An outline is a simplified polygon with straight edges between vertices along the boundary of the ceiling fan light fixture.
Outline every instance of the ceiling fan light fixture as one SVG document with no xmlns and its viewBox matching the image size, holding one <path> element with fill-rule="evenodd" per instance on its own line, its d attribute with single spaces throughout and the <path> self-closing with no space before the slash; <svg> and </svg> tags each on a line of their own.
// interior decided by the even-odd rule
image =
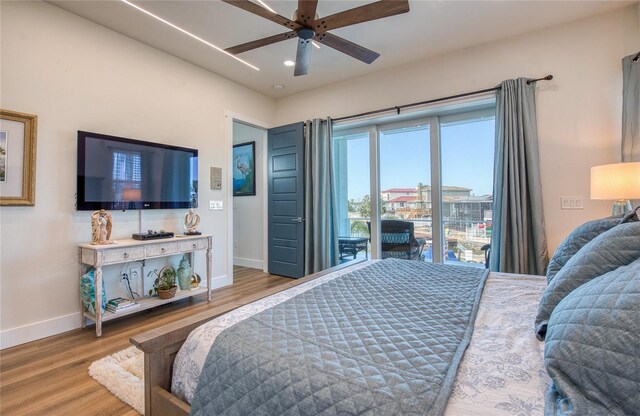
<svg viewBox="0 0 640 416">
<path fill-rule="evenodd" d="M 309 28 L 304 27 L 302 28 L 297 30 L 297 34 L 299 38 L 304 40 L 308 40 L 312 39 L 315 36 L 316 32 Z"/>
<path fill-rule="evenodd" d="M 122 0 L 120 1 L 167 25 L 210 47 L 244 64 L 257 71 L 259 71 L 259 68 L 243 60 L 219 47 L 176 25 L 168 21 L 133 3 L 127 0 Z"/>
<path fill-rule="evenodd" d="M 319 0 L 297 0 L 298 7 L 294 12 L 291 20 L 276 13 L 272 14 L 265 8 L 251 0 L 221 0 L 224 2 L 285 27 L 290 31 L 227 48 L 228 52 L 240 53 L 293 38 L 298 36 L 294 76 L 306 75 L 309 69 L 312 46 L 318 48 L 320 43 L 369 65 L 378 58 L 380 54 L 329 32 L 332 30 L 406 13 L 410 11 L 409 0 L 381 0 L 359 6 L 321 18 L 316 13 Z"/>
<path fill-rule="evenodd" d="M 291 67 L 295 66 L 295 62 L 290 60 L 286 60 L 282 63 L 286 66 L 289 67 Z"/>
</svg>

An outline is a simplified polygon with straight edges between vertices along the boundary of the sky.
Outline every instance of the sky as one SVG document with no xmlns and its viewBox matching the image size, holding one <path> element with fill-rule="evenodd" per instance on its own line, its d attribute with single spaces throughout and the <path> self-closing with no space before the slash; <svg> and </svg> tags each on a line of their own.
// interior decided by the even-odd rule
<svg viewBox="0 0 640 416">
<path fill-rule="evenodd" d="M 442 185 L 472 188 L 471 195 L 481 195 L 492 194 L 493 179 L 494 119 L 488 119 L 464 123 L 441 126 Z M 426 185 L 431 183 L 430 167 L 429 128 L 383 134 L 380 138 L 380 172 L 381 190 L 392 188 L 415 188 L 419 181 Z M 348 141 L 348 175 L 349 187 L 348 198 L 358 200 L 370 193 L 369 184 L 369 144 L 368 135 L 362 138 Z"/>
</svg>

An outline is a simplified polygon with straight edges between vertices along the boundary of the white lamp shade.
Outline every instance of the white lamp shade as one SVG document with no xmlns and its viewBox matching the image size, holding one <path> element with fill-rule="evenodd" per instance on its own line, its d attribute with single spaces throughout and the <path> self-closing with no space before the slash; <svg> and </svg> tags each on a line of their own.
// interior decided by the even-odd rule
<svg viewBox="0 0 640 416">
<path fill-rule="evenodd" d="M 595 166 L 591 168 L 591 190 L 590 188 L 591 199 L 604 200 L 617 200 L 640 199 L 640 162 L 627 162 Z"/>
<path fill-rule="evenodd" d="M 141 201 L 142 197 L 141 193 L 141 189 L 133 188 L 125 188 L 122 193 L 122 197 L 123 201 Z"/>
</svg>

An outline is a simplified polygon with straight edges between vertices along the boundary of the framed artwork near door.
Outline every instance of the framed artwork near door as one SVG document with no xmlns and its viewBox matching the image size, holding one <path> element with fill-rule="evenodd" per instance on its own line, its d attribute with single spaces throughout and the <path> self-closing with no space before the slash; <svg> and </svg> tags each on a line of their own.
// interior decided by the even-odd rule
<svg viewBox="0 0 640 416">
<path fill-rule="evenodd" d="M 256 195 L 255 159 L 255 141 L 233 145 L 233 161 L 232 165 L 233 179 L 233 196 L 247 196 Z"/>
</svg>

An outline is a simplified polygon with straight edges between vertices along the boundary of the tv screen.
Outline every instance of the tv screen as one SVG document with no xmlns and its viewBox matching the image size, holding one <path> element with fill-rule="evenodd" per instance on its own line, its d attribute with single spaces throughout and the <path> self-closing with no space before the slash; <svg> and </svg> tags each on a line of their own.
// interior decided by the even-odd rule
<svg viewBox="0 0 640 416">
<path fill-rule="evenodd" d="M 82 131 L 78 131 L 77 188 L 77 210 L 111 209 L 161 209 L 197 207 L 198 176 L 198 150 L 130 139 Z"/>
</svg>

